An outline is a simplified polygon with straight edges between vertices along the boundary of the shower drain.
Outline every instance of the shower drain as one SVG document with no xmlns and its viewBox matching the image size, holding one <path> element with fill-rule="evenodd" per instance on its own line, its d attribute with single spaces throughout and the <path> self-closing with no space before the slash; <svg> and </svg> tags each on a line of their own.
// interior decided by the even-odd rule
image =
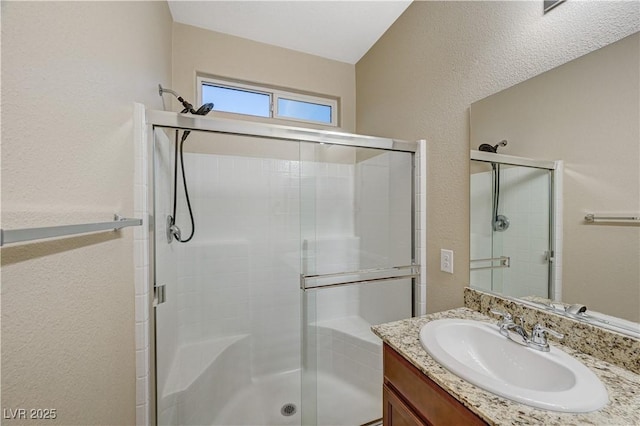
<svg viewBox="0 0 640 426">
<path fill-rule="evenodd" d="M 283 416 L 291 416 L 295 414 L 297 410 L 296 405 L 292 403 L 288 403 L 284 405 L 283 405 L 280 411 Z"/>
</svg>

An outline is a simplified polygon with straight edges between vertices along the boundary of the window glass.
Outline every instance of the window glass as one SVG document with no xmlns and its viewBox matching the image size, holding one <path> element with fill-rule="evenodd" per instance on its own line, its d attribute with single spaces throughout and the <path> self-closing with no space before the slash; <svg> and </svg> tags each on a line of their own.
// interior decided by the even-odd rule
<svg viewBox="0 0 640 426">
<path fill-rule="evenodd" d="M 278 116 L 292 118 L 300 120 L 313 121 L 331 124 L 332 116 L 332 107 L 329 105 L 325 105 L 283 98 L 278 98 Z"/>
<path fill-rule="evenodd" d="M 214 104 L 213 110 L 234 113 L 245 114 L 263 117 L 270 117 L 270 95 L 252 91 L 207 84 L 202 84 L 202 100 L 204 104 L 210 102 Z"/>
</svg>

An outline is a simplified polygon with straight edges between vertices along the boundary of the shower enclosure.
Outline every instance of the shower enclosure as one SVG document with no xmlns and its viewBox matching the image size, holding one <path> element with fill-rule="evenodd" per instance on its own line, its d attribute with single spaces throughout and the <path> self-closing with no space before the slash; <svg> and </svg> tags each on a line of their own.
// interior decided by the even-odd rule
<svg viewBox="0 0 640 426">
<path fill-rule="evenodd" d="M 559 200 L 555 196 L 557 162 L 534 160 L 506 155 L 476 151 L 471 151 L 470 178 L 470 283 L 473 287 L 515 297 L 535 296 L 554 299 L 560 289 L 554 269 L 555 242 L 554 237 L 555 216 L 553 207 Z"/>
<path fill-rule="evenodd" d="M 146 120 L 153 122 L 153 230 L 155 287 L 155 411 L 157 424 L 256 425 L 370 425 L 382 417 L 382 366 L 380 341 L 370 330 L 370 325 L 413 316 L 419 267 L 416 263 L 415 143 L 338 133 L 230 120 L 204 118 L 150 111 Z M 192 130 L 184 149 L 184 168 L 195 225 L 194 239 L 185 244 L 167 238 L 167 216 L 172 214 L 173 200 L 174 134 L 185 129 Z M 192 229 L 181 183 L 177 184 L 177 224 L 187 236 Z"/>
</svg>

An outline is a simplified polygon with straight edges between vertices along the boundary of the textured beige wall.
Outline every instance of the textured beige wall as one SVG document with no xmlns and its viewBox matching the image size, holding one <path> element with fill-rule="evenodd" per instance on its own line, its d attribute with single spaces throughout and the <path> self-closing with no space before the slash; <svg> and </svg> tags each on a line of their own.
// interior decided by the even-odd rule
<svg viewBox="0 0 640 426">
<path fill-rule="evenodd" d="M 2 229 L 110 220 L 114 211 L 129 216 L 133 211 L 134 155 L 133 136 L 133 102 L 141 102 L 158 109 L 162 105 L 157 93 L 157 83 L 171 83 L 171 16 L 165 2 L 2 2 Z M 133 232 L 130 227 L 119 234 L 103 233 L 2 248 L 2 409 L 57 409 L 56 420 L 18 421 L 14 424 L 134 424 L 136 397 L 135 381 Z"/>
<path fill-rule="evenodd" d="M 196 102 L 196 72 L 296 90 L 311 93 L 328 95 L 340 98 L 340 126 L 344 131 L 355 132 L 355 69 L 354 65 L 286 49 L 178 23 L 173 24 L 173 89 L 186 98 Z M 295 126 L 300 124 L 283 121 L 282 124 Z M 257 117 L 249 117 L 255 121 Z"/>
<path fill-rule="evenodd" d="M 469 280 L 469 105 L 476 101 L 638 31 L 640 12 L 637 2 L 566 2 L 543 16 L 541 2 L 423 2 L 413 3 L 356 66 L 357 132 L 414 140 L 424 138 L 428 144 L 428 244 L 427 311 L 433 312 L 463 305 L 462 292 Z M 453 249 L 455 274 L 451 275 L 439 271 L 440 248 Z"/>
<path fill-rule="evenodd" d="M 638 214 L 640 208 L 640 32 L 626 38 L 475 103 L 471 107 L 471 143 L 473 148 L 484 142 L 506 139 L 511 142 L 500 152 L 532 158 L 564 160 L 563 251 L 562 262 L 563 302 L 585 304 L 590 309 L 640 322 L 640 227 L 632 225 L 584 224 L 585 212 Z"/>
</svg>

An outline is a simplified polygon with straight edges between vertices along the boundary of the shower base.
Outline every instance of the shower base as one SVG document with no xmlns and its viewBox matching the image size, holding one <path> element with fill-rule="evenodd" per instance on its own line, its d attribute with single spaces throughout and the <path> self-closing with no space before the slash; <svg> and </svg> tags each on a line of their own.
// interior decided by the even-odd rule
<svg viewBox="0 0 640 426">
<path fill-rule="evenodd" d="M 300 369 L 288 372 L 272 375 L 256 379 L 236 394 L 216 417 L 211 426 L 229 426 L 234 425 L 259 426 L 301 425 L 301 411 L 300 390 L 301 382 Z M 372 395 L 353 385 L 329 374 L 319 372 L 317 377 L 318 413 L 318 426 L 351 426 L 364 424 L 381 417 L 382 402 L 377 395 Z M 290 416 L 281 415 L 281 407 L 292 402 L 297 408 L 296 413 Z M 354 401 L 346 405 L 344 401 Z"/>
<path fill-rule="evenodd" d="M 321 426 L 364 425 L 382 417 L 382 373 L 381 342 L 371 331 L 367 322 L 356 316 L 315 323 L 309 330 L 316 340 L 317 368 L 310 378 L 315 384 L 306 383 L 303 387 L 300 369 L 252 377 L 250 366 L 251 339 L 249 335 L 230 336 L 189 344 L 181 347 L 172 363 L 166 382 L 159 385 L 164 390 L 158 401 L 158 425 L 164 425 L 269 426 L 300 425 L 303 421 Z M 317 423 L 307 416 L 317 412 Z M 307 398 L 301 401 L 302 387 Z"/>
</svg>

